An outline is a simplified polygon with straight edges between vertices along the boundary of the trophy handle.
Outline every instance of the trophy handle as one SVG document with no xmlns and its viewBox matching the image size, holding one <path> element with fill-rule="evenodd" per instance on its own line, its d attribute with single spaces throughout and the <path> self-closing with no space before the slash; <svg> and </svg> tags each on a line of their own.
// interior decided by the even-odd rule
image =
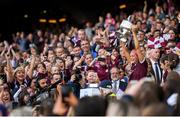
<svg viewBox="0 0 180 117">
<path fill-rule="evenodd" d="M 131 17 L 133 16 L 129 15 L 127 19 L 130 23 L 131 21 Z"/>
</svg>

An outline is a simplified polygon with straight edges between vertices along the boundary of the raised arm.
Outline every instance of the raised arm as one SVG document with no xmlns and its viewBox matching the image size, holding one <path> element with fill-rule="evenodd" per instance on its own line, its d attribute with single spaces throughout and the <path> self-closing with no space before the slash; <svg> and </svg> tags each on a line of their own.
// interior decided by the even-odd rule
<svg viewBox="0 0 180 117">
<path fill-rule="evenodd" d="M 8 83 L 9 82 L 13 82 L 14 77 L 13 74 L 13 70 L 12 66 L 10 62 L 10 55 L 7 55 L 6 53 L 5 58 L 6 56 L 7 65 L 5 71 L 7 78 Z"/>
<path fill-rule="evenodd" d="M 0 104 L 4 105 L 3 99 L 4 87 L 2 86 L 0 86 Z"/>
<path fill-rule="evenodd" d="M 146 0 L 144 1 L 144 5 L 143 12 L 146 13 L 147 13 L 147 1 Z"/>
<path fill-rule="evenodd" d="M 99 56 L 95 58 L 94 59 L 90 64 L 89 67 L 90 67 L 96 62 L 99 57 Z"/>
<path fill-rule="evenodd" d="M 105 43 L 104 41 L 105 46 L 109 46 L 110 42 L 108 38 L 108 29 L 105 29 L 103 32 L 103 36 Z"/>
<path fill-rule="evenodd" d="M 18 90 L 13 96 L 15 102 L 18 102 L 19 96 L 18 98 L 19 95 L 22 91 L 21 85 L 20 88 Z"/>
<path fill-rule="evenodd" d="M 13 48 L 12 49 L 12 45 L 10 45 L 10 49 L 9 47 L 11 54 L 12 52 L 13 58 L 16 58 L 16 54 Z"/>
<path fill-rule="evenodd" d="M 130 55 L 128 51 L 128 48 L 126 47 L 124 42 L 121 42 L 121 46 L 122 50 L 123 51 L 128 62 L 129 64 L 131 62 Z"/>
<path fill-rule="evenodd" d="M 132 26 L 132 32 L 135 45 L 135 48 L 140 62 L 142 62 L 144 60 L 145 56 L 141 51 L 140 48 L 139 42 L 137 36 L 137 26 L 133 25 L 135 26 Z"/>
<path fill-rule="evenodd" d="M 74 27 L 71 27 L 70 31 L 68 32 L 68 36 L 71 37 L 73 36 L 74 31 Z"/>
<path fill-rule="evenodd" d="M 83 55 L 80 59 L 80 60 L 75 63 L 73 67 L 73 70 L 75 70 L 77 66 L 79 66 L 85 59 L 85 55 Z"/>
<path fill-rule="evenodd" d="M 3 57 L 5 52 L 6 52 L 7 48 L 6 45 L 0 55 L 2 57 Z"/>
<path fill-rule="evenodd" d="M 29 70 L 28 70 L 27 74 L 30 79 L 32 79 L 34 66 L 35 66 L 35 61 L 36 57 L 34 56 L 32 56 L 32 57 Z"/>
<path fill-rule="evenodd" d="M 47 53 L 49 46 L 48 48 L 48 44 L 45 44 L 44 47 L 43 51 L 43 55 L 46 55 L 46 51 Z"/>
</svg>

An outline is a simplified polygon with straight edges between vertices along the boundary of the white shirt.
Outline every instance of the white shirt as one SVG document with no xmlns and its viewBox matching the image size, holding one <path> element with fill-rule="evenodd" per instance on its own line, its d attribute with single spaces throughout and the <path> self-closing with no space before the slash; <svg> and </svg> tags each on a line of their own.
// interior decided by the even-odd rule
<svg viewBox="0 0 180 117">
<path fill-rule="evenodd" d="M 167 100 L 168 105 L 173 106 L 177 104 L 177 102 L 178 94 L 176 93 L 174 93 L 170 96 L 169 97 Z"/>
</svg>

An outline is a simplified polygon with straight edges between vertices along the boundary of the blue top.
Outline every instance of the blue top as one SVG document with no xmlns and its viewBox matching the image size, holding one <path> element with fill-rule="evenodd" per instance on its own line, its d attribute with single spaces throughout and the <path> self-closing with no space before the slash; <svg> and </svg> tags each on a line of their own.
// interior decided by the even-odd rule
<svg viewBox="0 0 180 117">
<path fill-rule="evenodd" d="M 95 58 L 97 57 L 97 52 L 90 50 L 92 57 Z M 84 55 L 82 54 L 85 52 L 81 51 L 80 53 L 80 57 Z"/>
</svg>

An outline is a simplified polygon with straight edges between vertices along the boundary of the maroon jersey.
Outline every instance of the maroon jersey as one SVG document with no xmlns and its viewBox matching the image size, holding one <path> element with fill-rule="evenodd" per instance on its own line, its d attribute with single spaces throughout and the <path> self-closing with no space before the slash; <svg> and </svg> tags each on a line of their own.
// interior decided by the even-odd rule
<svg viewBox="0 0 180 117">
<path fill-rule="evenodd" d="M 142 63 L 138 62 L 138 63 L 131 66 L 132 73 L 131 73 L 129 77 L 130 79 L 128 80 L 139 80 L 143 78 L 144 77 L 146 77 L 147 73 L 148 64 L 147 63 L 145 59 Z"/>
</svg>

